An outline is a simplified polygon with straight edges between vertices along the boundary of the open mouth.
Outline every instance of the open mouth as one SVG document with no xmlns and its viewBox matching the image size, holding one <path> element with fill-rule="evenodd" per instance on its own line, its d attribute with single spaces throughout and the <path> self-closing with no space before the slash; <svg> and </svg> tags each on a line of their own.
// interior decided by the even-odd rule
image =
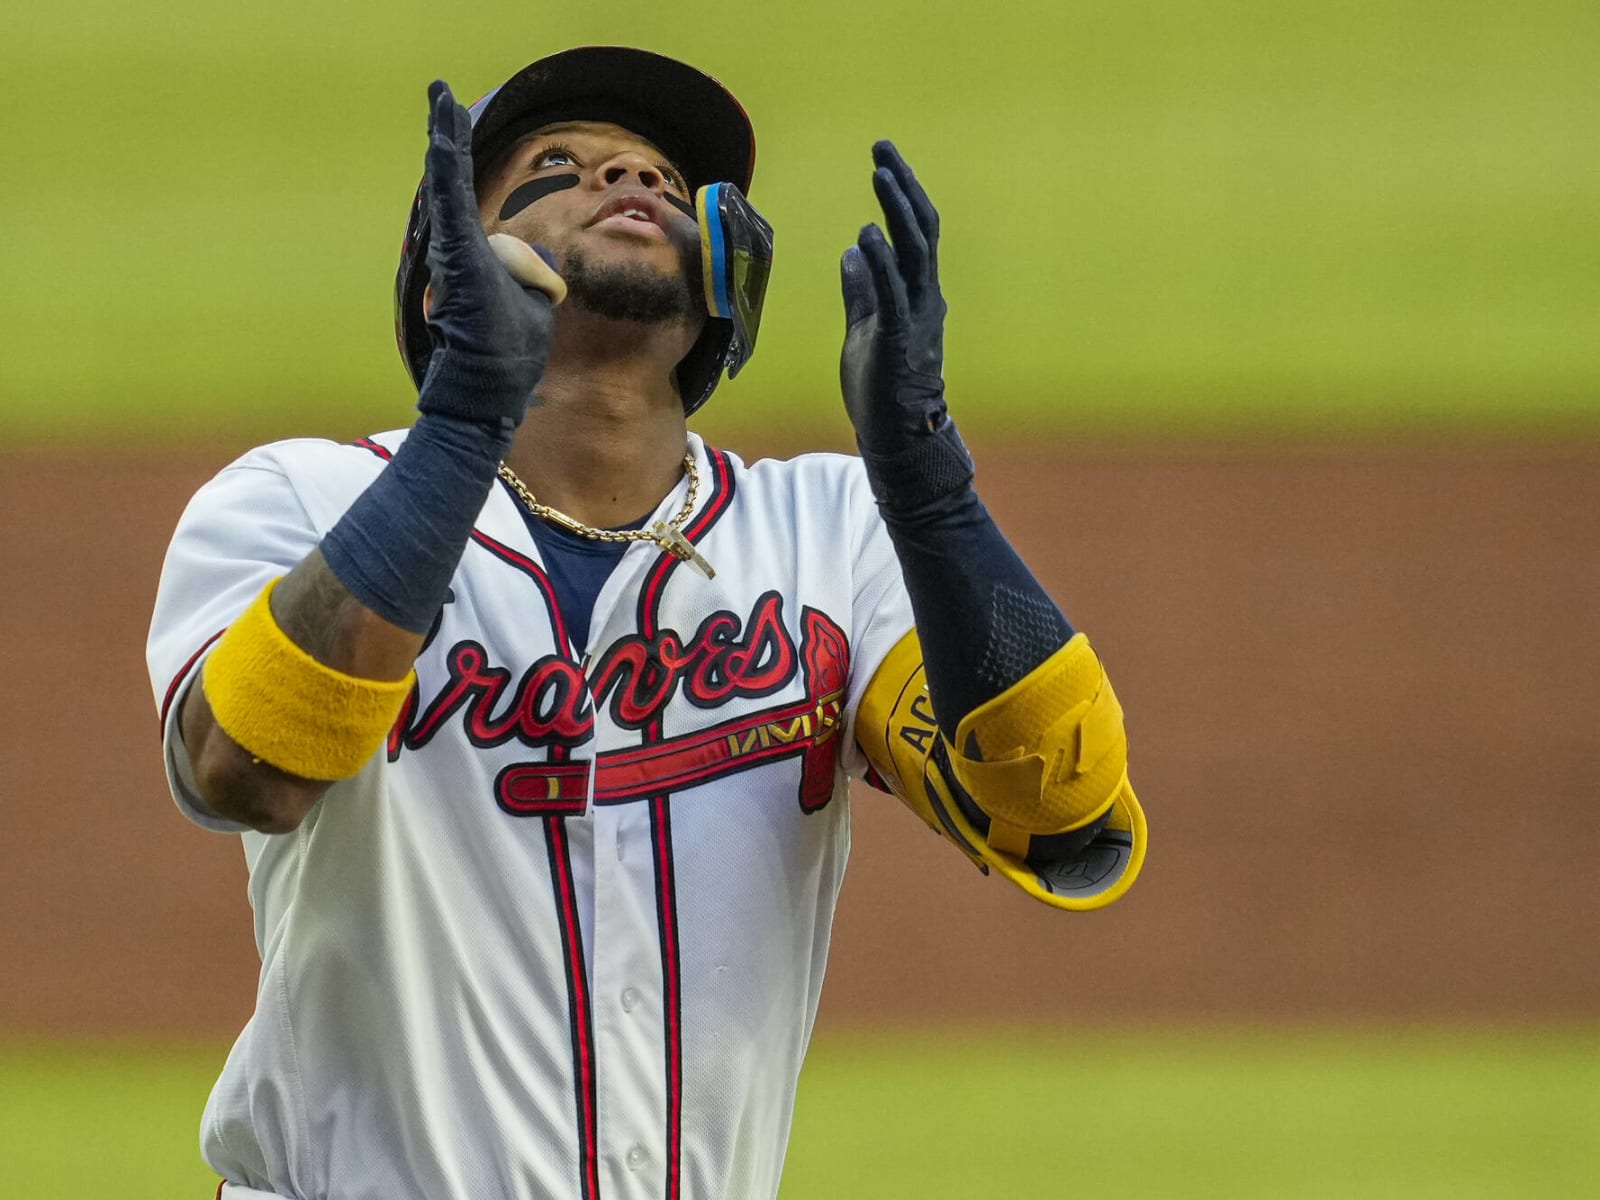
<svg viewBox="0 0 1600 1200">
<path fill-rule="evenodd" d="M 635 194 L 615 197 L 605 202 L 598 210 L 589 226 L 594 228 L 665 237 L 665 221 L 660 202 L 647 194 Z"/>
</svg>

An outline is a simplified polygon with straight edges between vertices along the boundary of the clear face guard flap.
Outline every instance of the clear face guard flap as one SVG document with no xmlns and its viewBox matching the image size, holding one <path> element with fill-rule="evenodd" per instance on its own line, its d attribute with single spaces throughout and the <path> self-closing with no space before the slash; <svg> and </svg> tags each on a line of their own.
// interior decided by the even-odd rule
<svg viewBox="0 0 1600 1200">
<path fill-rule="evenodd" d="M 773 256 L 773 229 L 733 183 L 721 182 L 702 187 L 696 197 L 696 214 L 701 233 L 703 282 L 709 315 L 733 321 L 734 334 L 725 360 L 729 377 L 734 377 L 753 354 Z"/>
</svg>

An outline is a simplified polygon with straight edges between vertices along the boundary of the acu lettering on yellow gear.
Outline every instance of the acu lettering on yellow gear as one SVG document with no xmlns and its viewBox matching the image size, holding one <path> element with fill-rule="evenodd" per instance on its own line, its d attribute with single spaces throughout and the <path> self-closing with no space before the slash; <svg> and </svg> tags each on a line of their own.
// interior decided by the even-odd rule
<svg viewBox="0 0 1600 1200">
<path fill-rule="evenodd" d="M 1086 636 L 1080 633 L 1023 679 L 961 719 L 954 747 L 943 742 L 928 693 L 920 644 L 914 629 L 893 648 L 865 690 L 856 719 L 856 739 L 891 790 L 935 831 L 950 838 L 981 869 L 995 868 L 1034 897 L 1057 907 L 1081 911 L 1106 906 L 1128 890 L 1142 867 L 1147 836 L 1144 814 L 1127 776 L 1127 742 L 1121 706 Z M 1054 889 L 1025 863 L 1032 838 L 1079 830 L 1109 812 L 1105 831 L 1130 837 L 1133 848 L 1120 875 L 1072 895 Z M 988 835 L 975 828 L 953 798 L 959 786 L 989 819 Z M 938 759 L 947 759 L 952 780 Z"/>
</svg>

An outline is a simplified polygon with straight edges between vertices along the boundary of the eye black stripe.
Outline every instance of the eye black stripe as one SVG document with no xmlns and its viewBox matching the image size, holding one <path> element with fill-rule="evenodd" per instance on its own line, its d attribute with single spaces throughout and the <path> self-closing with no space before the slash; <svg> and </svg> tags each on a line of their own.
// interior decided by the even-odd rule
<svg viewBox="0 0 1600 1200">
<path fill-rule="evenodd" d="M 576 186 L 579 182 L 578 174 L 562 174 L 534 179 L 517 187 L 506 197 L 499 215 L 501 221 L 507 220 L 544 196 Z"/>
</svg>

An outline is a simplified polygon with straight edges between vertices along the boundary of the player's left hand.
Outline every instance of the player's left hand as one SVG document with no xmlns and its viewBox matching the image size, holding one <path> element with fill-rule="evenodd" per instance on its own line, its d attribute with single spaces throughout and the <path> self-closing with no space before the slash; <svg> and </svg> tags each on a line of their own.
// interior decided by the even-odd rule
<svg viewBox="0 0 1600 1200">
<path fill-rule="evenodd" d="M 884 139 L 873 146 L 873 184 L 890 236 L 873 223 L 862 229 L 856 244 L 843 252 L 841 276 L 847 326 L 841 361 L 841 383 L 846 407 L 863 454 L 869 458 L 898 455 L 941 426 L 945 412 L 942 372 L 942 337 L 946 305 L 940 290 L 937 265 L 939 216 L 923 188 L 892 143 Z"/>
</svg>

